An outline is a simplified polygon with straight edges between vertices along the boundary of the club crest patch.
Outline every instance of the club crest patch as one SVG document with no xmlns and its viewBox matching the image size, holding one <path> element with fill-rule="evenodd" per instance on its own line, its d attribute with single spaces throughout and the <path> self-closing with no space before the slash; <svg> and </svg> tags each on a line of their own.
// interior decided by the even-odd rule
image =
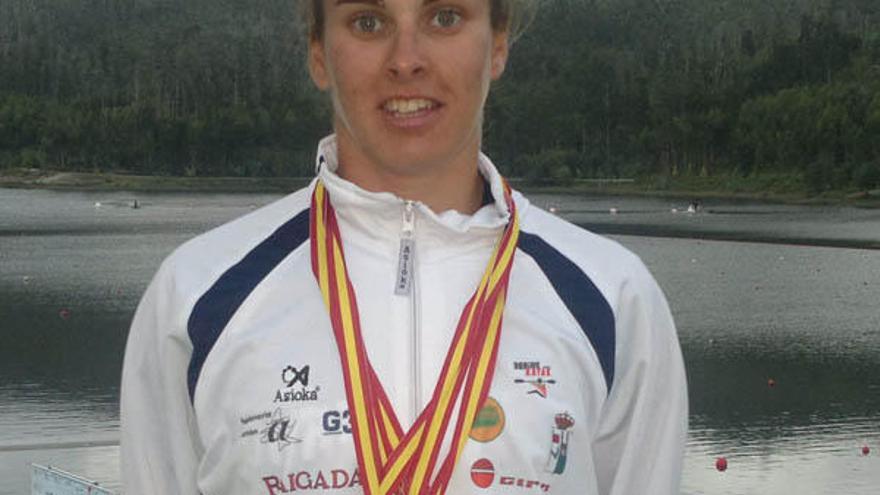
<svg viewBox="0 0 880 495">
<path fill-rule="evenodd" d="M 552 430 L 550 454 L 545 467 L 545 471 L 555 474 L 562 474 L 566 468 L 568 445 L 571 434 L 571 430 L 575 423 L 573 417 L 566 412 L 557 414 L 554 419 L 554 424 Z"/>
</svg>

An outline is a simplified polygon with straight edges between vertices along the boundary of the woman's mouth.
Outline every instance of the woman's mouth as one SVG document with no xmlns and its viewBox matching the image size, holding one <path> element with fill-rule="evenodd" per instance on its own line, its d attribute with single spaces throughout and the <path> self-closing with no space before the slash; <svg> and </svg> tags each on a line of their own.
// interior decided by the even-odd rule
<svg viewBox="0 0 880 495">
<path fill-rule="evenodd" d="M 439 121 L 443 104 L 437 100 L 421 97 L 393 97 L 383 102 L 380 107 L 384 115 L 386 123 L 393 128 L 410 132 L 419 132 L 426 131 Z"/>
<path fill-rule="evenodd" d="M 434 100 L 423 98 L 394 98 L 386 100 L 382 106 L 383 110 L 397 117 L 407 117 L 416 116 L 435 109 L 439 107 L 440 103 Z"/>
</svg>

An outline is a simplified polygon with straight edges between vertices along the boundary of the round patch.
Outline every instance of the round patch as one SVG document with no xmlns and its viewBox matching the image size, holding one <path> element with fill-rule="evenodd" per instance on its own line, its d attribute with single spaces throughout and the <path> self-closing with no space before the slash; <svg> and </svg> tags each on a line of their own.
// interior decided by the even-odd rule
<svg viewBox="0 0 880 495">
<path fill-rule="evenodd" d="M 478 460 L 472 465 L 471 472 L 471 478 L 475 485 L 481 488 L 487 488 L 493 484 L 495 472 L 493 464 L 487 459 L 483 458 Z"/>
<path fill-rule="evenodd" d="M 485 443 L 494 440 L 502 433 L 505 423 L 505 414 L 499 403 L 494 399 L 489 397 L 477 414 L 469 434 L 470 438 L 479 442 Z"/>
</svg>

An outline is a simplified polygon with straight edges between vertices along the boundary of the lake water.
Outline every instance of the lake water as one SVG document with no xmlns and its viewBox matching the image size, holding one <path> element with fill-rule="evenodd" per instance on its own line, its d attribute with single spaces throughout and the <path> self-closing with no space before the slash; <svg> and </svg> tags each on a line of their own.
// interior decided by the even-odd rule
<svg viewBox="0 0 880 495">
<path fill-rule="evenodd" d="M 880 210 L 708 202 L 699 214 L 684 213 L 687 204 L 676 200 L 534 195 L 532 201 L 568 219 L 607 234 L 638 253 L 650 267 L 667 294 L 677 321 L 690 383 L 691 427 L 682 492 L 689 495 L 823 494 L 872 495 L 880 492 Z M 162 258 L 186 239 L 277 198 L 271 195 L 81 193 L 0 189 L 0 495 L 29 493 L 29 463 L 47 464 L 92 478 L 112 489 L 118 489 L 118 381 L 127 329 L 137 301 Z M 726 456 L 730 469 L 722 473 L 715 470 L 715 458 Z M 136 198 L 141 208 L 129 207 Z M 863 456 L 863 445 L 873 450 Z"/>
</svg>

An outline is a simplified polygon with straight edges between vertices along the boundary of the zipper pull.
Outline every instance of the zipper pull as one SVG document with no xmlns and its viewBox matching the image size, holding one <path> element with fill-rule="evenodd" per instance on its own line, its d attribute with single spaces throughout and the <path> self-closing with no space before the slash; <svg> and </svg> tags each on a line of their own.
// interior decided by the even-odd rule
<svg viewBox="0 0 880 495">
<path fill-rule="evenodd" d="M 403 212 L 403 216 L 397 272 L 395 286 L 395 294 L 402 296 L 408 295 L 412 292 L 413 278 L 413 261 L 415 253 L 415 241 L 414 237 L 415 221 L 414 201 L 406 201 Z"/>
</svg>

